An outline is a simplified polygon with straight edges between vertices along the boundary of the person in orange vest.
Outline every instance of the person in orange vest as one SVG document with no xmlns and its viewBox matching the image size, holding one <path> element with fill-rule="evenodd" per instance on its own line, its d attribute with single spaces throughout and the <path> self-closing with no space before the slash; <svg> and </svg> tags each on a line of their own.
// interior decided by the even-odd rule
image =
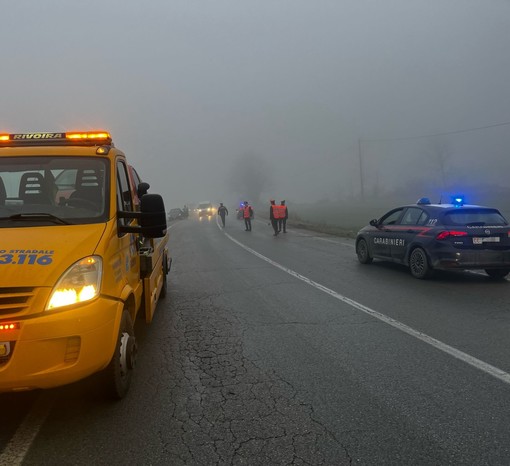
<svg viewBox="0 0 510 466">
<path fill-rule="evenodd" d="M 245 223 L 245 231 L 250 231 L 252 230 L 251 221 L 252 217 L 253 219 L 253 211 L 252 207 L 248 204 L 248 200 L 244 202 L 243 212 L 243 216 Z"/>
<path fill-rule="evenodd" d="M 288 209 L 285 203 L 287 201 L 283 200 L 282 199 L 280 206 L 278 206 L 279 210 L 280 210 L 278 224 L 278 231 L 281 232 L 283 226 L 283 233 L 286 233 L 286 224 L 288 217 Z"/>
<path fill-rule="evenodd" d="M 278 229 L 279 214 L 278 207 L 280 207 L 275 205 L 275 200 L 271 199 L 270 202 L 270 218 L 271 224 L 274 230 L 274 235 L 272 236 L 277 236 L 279 232 Z"/>
</svg>

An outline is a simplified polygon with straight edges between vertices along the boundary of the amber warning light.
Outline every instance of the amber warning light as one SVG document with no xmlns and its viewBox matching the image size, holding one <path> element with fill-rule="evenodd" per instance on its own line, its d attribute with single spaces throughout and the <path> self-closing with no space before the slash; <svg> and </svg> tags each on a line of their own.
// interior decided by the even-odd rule
<svg viewBox="0 0 510 466">
<path fill-rule="evenodd" d="M 111 139 L 111 135 L 107 132 L 103 131 L 94 131 L 90 132 L 71 132 L 65 133 L 67 139 L 76 140 L 106 140 Z"/>
<path fill-rule="evenodd" d="M 5 331 L 18 330 L 20 327 L 19 321 L 14 323 L 0 323 L 0 332 Z"/>
</svg>

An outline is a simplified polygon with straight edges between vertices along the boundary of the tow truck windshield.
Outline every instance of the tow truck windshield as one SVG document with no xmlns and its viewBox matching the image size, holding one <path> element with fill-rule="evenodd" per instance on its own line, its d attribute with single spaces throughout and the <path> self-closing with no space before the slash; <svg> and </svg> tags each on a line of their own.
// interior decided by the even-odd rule
<svg viewBox="0 0 510 466">
<path fill-rule="evenodd" d="M 108 217 L 108 204 L 105 195 L 108 191 L 109 181 L 108 165 L 104 158 L 54 156 L 42 157 L 0 157 L 0 227 L 12 226 L 12 221 L 19 221 L 21 226 L 37 224 L 41 225 L 103 223 Z"/>
</svg>

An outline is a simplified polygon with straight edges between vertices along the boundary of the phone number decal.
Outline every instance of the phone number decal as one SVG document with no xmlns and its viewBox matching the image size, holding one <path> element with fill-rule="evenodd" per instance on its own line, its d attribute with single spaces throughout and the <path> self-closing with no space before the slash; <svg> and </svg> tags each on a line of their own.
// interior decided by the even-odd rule
<svg viewBox="0 0 510 466">
<path fill-rule="evenodd" d="M 0 250 L 0 266 L 9 264 L 26 265 L 42 265 L 40 266 L 50 265 L 53 261 L 53 255 L 54 251 L 26 250 Z"/>
</svg>

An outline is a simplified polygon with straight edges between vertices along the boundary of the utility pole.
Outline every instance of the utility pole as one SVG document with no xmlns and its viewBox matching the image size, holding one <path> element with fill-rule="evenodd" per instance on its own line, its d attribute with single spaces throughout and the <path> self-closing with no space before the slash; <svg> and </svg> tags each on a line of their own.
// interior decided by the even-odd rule
<svg viewBox="0 0 510 466">
<path fill-rule="evenodd" d="M 364 191 L 363 167 L 362 157 L 361 146 L 361 138 L 358 138 L 358 152 L 359 166 L 360 180 L 360 184 L 361 200 L 363 201 L 365 200 Z"/>
</svg>

